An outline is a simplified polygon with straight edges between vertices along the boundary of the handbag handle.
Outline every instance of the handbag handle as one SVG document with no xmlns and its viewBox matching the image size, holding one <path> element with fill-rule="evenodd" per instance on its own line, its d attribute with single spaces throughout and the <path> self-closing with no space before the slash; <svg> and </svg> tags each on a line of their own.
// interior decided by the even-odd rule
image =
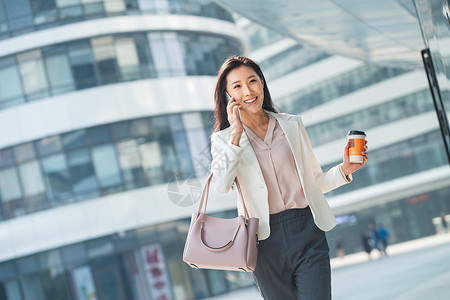
<svg viewBox="0 0 450 300">
<path fill-rule="evenodd" d="M 204 208 L 203 212 L 206 213 L 206 209 L 209 196 L 209 193 L 210 183 L 212 179 L 213 173 L 211 172 L 207 179 L 205 186 L 202 193 L 201 200 L 197 214 L 197 218 L 200 213 L 202 209 L 203 205 L 204 200 L 205 202 Z M 238 180 L 236 176 L 234 181 L 237 187 L 238 191 L 239 194 L 243 204 L 244 209 L 245 219 L 248 220 L 249 218 L 249 214 L 246 207 L 241 188 Z"/>
<path fill-rule="evenodd" d="M 237 228 L 232 240 L 231 239 L 228 243 L 223 246 L 219 247 L 212 247 L 206 244 L 206 243 L 203 238 L 203 232 L 204 224 L 204 220 L 201 220 L 201 241 L 204 246 L 208 249 L 213 252 L 217 252 L 224 251 L 231 247 L 233 244 L 235 240 L 241 226 L 241 224 L 238 224 Z"/>
</svg>

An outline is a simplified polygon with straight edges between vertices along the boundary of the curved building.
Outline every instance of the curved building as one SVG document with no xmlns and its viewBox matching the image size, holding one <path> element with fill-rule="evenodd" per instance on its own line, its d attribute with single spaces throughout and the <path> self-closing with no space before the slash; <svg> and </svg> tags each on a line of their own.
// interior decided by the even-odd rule
<svg viewBox="0 0 450 300">
<path fill-rule="evenodd" d="M 0 0 L 0 298 L 9 300 L 78 299 L 191 299 L 223 293 L 247 283 L 220 285 L 215 284 L 216 272 L 193 271 L 181 261 L 182 248 L 194 203 L 198 199 L 199 181 L 209 170 L 209 140 L 211 125 L 212 98 L 217 70 L 227 56 L 248 51 L 248 42 L 236 27 L 230 13 L 211 1 L 119 0 Z M 212 210 L 222 210 L 235 204 L 226 201 L 210 205 Z"/>
<path fill-rule="evenodd" d="M 331 254 L 335 255 L 333 244 L 334 238 L 339 236 L 343 242 L 346 253 L 363 251 L 359 236 L 361 231 L 366 230 L 370 222 L 386 227 L 390 233 L 390 243 L 396 243 L 440 233 L 440 223 L 434 224 L 433 219 L 443 213 L 450 213 L 450 174 L 445 150 L 427 80 L 426 73 L 422 70 L 381 65 L 323 52 L 299 44 L 294 40 L 275 33 L 266 28 L 242 19 L 238 24 L 248 32 L 254 48 L 250 56 L 260 63 L 268 81 L 273 99 L 280 110 L 301 116 L 309 135 L 316 155 L 324 171 L 342 161 L 342 154 L 347 132 L 351 129 L 363 130 L 367 132 L 369 149 L 369 161 L 365 167 L 355 173 L 353 182 L 327 194 L 327 198 L 337 218 L 339 226 L 327 233 L 329 239 Z M 442 95 L 448 99 L 450 94 L 444 90 Z"/>
</svg>

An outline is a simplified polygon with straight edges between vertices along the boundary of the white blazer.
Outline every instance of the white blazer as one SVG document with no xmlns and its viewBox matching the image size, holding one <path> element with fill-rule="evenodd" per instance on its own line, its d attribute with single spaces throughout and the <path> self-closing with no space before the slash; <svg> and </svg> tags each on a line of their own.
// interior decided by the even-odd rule
<svg viewBox="0 0 450 300">
<path fill-rule="evenodd" d="M 267 239 L 270 234 L 268 196 L 268 191 L 256 156 L 245 132 L 241 136 L 239 147 L 230 143 L 231 126 L 223 130 L 213 133 L 211 137 L 211 152 L 213 157 L 211 167 L 213 174 L 213 184 L 219 193 L 227 193 L 233 185 L 236 175 L 239 181 L 249 216 L 259 218 L 259 240 Z M 301 119 L 299 116 L 280 113 L 265 112 L 275 117 L 285 134 L 293 154 L 300 179 L 305 195 L 306 200 L 310 206 L 315 223 L 322 231 L 329 231 L 336 225 L 336 221 L 328 203 L 323 194 L 351 181 L 353 177 L 349 176 L 349 181 L 340 170 L 340 165 L 335 166 L 324 174 L 312 150 L 309 138 Z M 244 215 L 242 200 L 238 196 L 237 205 L 239 215 Z"/>
</svg>

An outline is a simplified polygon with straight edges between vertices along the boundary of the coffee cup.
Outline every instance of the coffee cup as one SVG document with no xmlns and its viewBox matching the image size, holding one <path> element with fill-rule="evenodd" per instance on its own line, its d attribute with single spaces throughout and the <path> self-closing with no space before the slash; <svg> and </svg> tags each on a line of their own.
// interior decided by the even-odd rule
<svg viewBox="0 0 450 300">
<path fill-rule="evenodd" d="M 361 163 L 365 160 L 364 159 L 363 153 L 365 144 L 366 137 L 366 133 L 363 131 L 354 130 L 350 130 L 347 135 L 347 138 L 350 142 L 349 149 L 349 161 L 352 163 Z"/>
</svg>

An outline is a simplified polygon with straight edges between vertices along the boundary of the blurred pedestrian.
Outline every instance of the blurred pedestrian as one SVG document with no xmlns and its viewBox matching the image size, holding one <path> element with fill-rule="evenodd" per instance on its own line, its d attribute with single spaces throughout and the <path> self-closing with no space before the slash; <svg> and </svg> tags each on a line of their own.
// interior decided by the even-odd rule
<svg viewBox="0 0 450 300">
<path fill-rule="evenodd" d="M 381 246 L 385 256 L 387 256 L 387 252 L 386 252 L 388 244 L 389 234 L 388 230 L 382 225 L 380 223 L 378 230 Z"/>
<path fill-rule="evenodd" d="M 378 250 L 381 256 L 385 256 L 386 254 L 384 250 L 378 230 L 373 222 L 370 222 L 368 226 L 369 231 L 369 235 L 371 239 L 373 244 L 373 248 Z"/>
<path fill-rule="evenodd" d="M 371 244 L 371 240 L 369 235 L 368 232 L 363 230 L 360 235 L 361 239 L 361 242 L 364 250 L 368 255 L 368 256 L 371 261 L 371 255 L 370 255 L 373 248 Z"/>
<path fill-rule="evenodd" d="M 445 214 L 443 212 L 440 214 L 441 222 L 443 229 L 444 232 L 448 232 L 448 226 L 447 222 L 445 218 Z"/>
</svg>

